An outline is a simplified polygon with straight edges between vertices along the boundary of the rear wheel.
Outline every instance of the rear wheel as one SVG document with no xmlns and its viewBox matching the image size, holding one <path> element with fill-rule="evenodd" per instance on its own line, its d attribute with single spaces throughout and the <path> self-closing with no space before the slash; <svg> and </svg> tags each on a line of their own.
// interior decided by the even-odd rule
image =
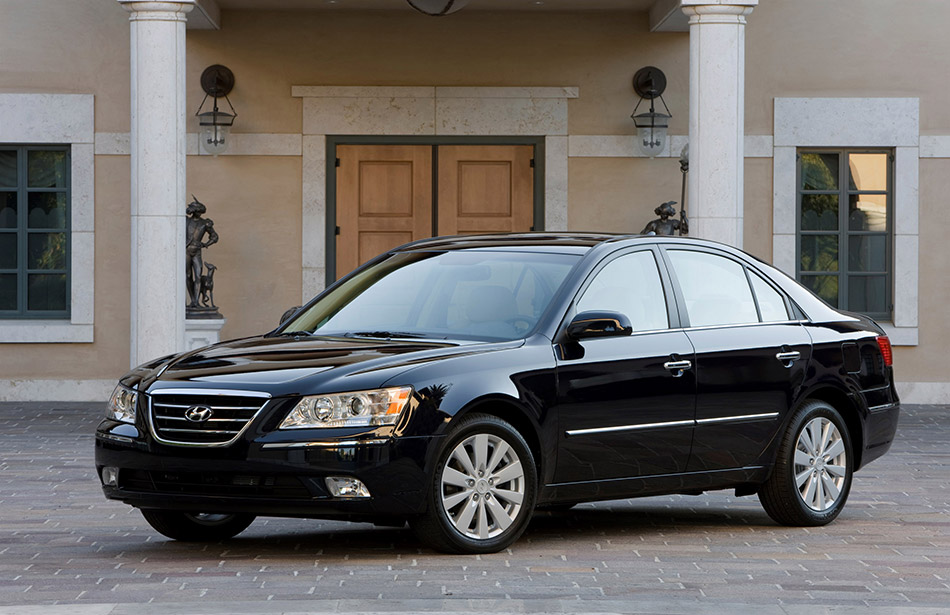
<svg viewBox="0 0 950 615">
<path fill-rule="evenodd" d="M 245 514 L 222 514 L 198 513 L 153 509 L 141 509 L 142 514 L 146 521 L 157 531 L 167 537 L 177 540 L 195 542 L 214 542 L 234 537 L 248 527 L 255 519 L 255 515 Z"/>
<path fill-rule="evenodd" d="M 458 553 L 487 553 L 499 551 L 517 540 L 529 523 L 536 498 L 537 482 L 534 458 L 523 437 L 506 421 L 490 415 L 475 414 L 463 418 L 457 427 L 446 439 L 436 464 L 428 491 L 427 513 L 410 524 L 420 540 L 437 550 Z"/>
<path fill-rule="evenodd" d="M 820 400 L 811 400 L 804 403 L 794 415 L 782 440 L 772 475 L 759 491 L 759 498 L 768 515 L 778 523 L 793 526 L 823 526 L 835 519 L 843 508 L 849 493 L 853 475 L 853 459 L 850 436 L 844 420 L 832 406 Z"/>
</svg>

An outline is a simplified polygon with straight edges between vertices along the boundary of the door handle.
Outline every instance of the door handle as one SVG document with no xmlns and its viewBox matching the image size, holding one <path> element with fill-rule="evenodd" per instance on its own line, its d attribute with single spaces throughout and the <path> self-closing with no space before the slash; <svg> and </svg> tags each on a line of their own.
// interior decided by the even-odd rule
<svg viewBox="0 0 950 615">
<path fill-rule="evenodd" d="M 693 366 L 690 360 L 678 360 L 674 361 L 664 362 L 663 367 L 671 372 L 673 377 L 681 377 L 685 370 L 689 369 Z"/>
<path fill-rule="evenodd" d="M 793 363 L 801 358 L 801 353 L 797 351 L 789 351 L 785 352 L 780 352 L 775 355 L 776 359 L 783 363 L 786 368 L 791 368 L 793 365 Z"/>
</svg>

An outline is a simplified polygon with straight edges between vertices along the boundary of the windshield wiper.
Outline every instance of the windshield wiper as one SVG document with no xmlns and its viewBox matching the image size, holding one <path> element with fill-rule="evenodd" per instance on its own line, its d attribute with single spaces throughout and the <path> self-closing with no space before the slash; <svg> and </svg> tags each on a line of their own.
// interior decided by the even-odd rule
<svg viewBox="0 0 950 615">
<path fill-rule="evenodd" d="M 313 335 L 313 333 L 306 331 L 284 331 L 280 333 L 274 335 L 277 337 L 285 337 L 283 336 L 292 337 L 309 337 Z"/>
<path fill-rule="evenodd" d="M 366 337 L 387 339 L 396 338 L 426 338 L 431 337 L 423 334 L 408 332 L 375 331 L 374 331 L 364 331 L 360 332 L 348 332 L 343 335 L 347 337 Z"/>
</svg>

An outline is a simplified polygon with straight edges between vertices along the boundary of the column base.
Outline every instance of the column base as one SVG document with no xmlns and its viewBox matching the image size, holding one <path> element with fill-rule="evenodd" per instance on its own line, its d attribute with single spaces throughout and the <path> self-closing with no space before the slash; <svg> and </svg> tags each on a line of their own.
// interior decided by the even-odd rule
<svg viewBox="0 0 950 615">
<path fill-rule="evenodd" d="M 220 331 L 226 322 L 225 318 L 210 319 L 208 318 L 200 319 L 186 319 L 185 324 L 186 350 L 189 351 L 213 344 L 220 342 Z"/>
</svg>

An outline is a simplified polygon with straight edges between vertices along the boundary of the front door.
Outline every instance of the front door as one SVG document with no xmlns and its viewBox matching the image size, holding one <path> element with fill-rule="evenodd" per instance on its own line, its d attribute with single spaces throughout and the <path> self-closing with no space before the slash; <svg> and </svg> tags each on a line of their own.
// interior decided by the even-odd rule
<svg viewBox="0 0 950 615">
<path fill-rule="evenodd" d="M 533 146 L 529 145 L 338 145 L 336 214 L 338 232 L 336 244 L 336 276 L 340 277 L 380 253 L 404 243 L 436 235 L 445 235 L 528 231 L 532 229 L 534 215 L 533 172 Z"/>
<path fill-rule="evenodd" d="M 628 317 L 634 330 L 631 336 L 599 338 L 565 343 L 557 354 L 559 443 L 555 482 L 562 483 L 646 477 L 686 471 L 693 436 L 696 382 L 692 366 L 693 348 L 685 333 L 673 324 L 666 298 L 670 294 L 659 274 L 655 251 L 644 249 L 622 255 L 611 261 L 598 272 L 577 302 L 576 312 L 608 310 L 621 313 Z"/>
</svg>

